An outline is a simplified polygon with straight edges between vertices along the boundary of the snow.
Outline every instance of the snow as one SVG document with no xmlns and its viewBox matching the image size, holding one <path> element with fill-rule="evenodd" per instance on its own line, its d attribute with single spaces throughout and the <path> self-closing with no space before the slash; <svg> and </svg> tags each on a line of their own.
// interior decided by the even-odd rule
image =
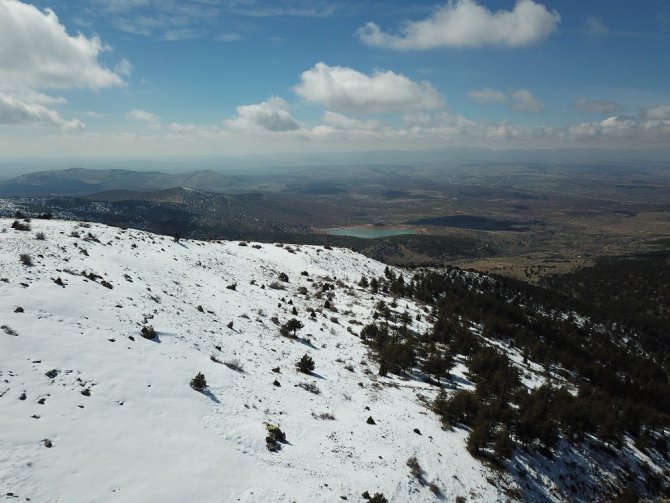
<svg viewBox="0 0 670 503">
<path fill-rule="evenodd" d="M 377 369 L 357 335 L 381 298 L 390 304 L 392 299 L 355 286 L 361 276 L 382 276 L 385 265 L 348 250 L 305 246 L 280 247 L 270 244 L 240 246 L 239 242 L 197 242 L 92 224 L 85 228 L 75 222 L 32 220 L 32 232 L 0 232 L 0 279 L 0 324 L 17 332 L 17 336 L 0 330 L 0 494 L 13 493 L 20 502 L 195 501 L 287 502 L 298 501 L 362 501 L 361 492 L 383 492 L 391 502 L 434 501 L 439 498 L 410 474 L 406 459 L 416 455 L 428 482 L 434 481 L 448 502 L 461 495 L 472 501 L 507 501 L 508 479 L 484 467 L 465 450 L 465 430 L 443 430 L 437 417 L 426 406 L 438 389 L 422 382 L 377 376 Z M 283 337 L 271 319 L 276 316 L 281 324 L 291 318 L 292 300 L 304 325 L 298 341 Z M 265 423 L 279 424 L 288 441 L 275 454 L 265 448 Z M 314 284 L 334 283 L 336 313 L 325 309 Z M 415 321 L 423 306 L 403 300 L 400 308 L 410 311 L 414 331 L 428 330 L 428 320 Z M 308 352 L 316 363 L 315 375 L 298 374 L 293 363 Z M 200 371 L 206 376 L 209 393 L 195 392 L 188 383 Z M 140 337 L 140 328 L 149 323 L 159 332 L 155 342 Z M 245 371 L 239 373 L 209 358 L 213 356 L 221 362 L 239 359 Z M 25 267 L 18 259 L 23 252 L 32 255 L 34 267 Z M 317 385 L 320 395 L 297 386 L 302 382 Z M 274 281 L 286 286 L 286 291 L 269 288 Z M 44 374 L 54 368 L 60 372 L 53 380 Z M 81 276 L 82 272 L 102 276 L 97 281 Z M 0 219 L 0 228 L 9 228 L 12 220 Z M 35 232 L 45 232 L 47 240 L 35 240 Z M 278 281 L 280 271 L 288 275 L 289 283 Z M 299 286 L 308 288 L 308 296 L 297 293 Z M 318 418 L 323 413 L 333 414 L 334 420 Z M 52 441 L 53 448 L 44 447 L 44 438 Z M 101 242 L 85 240 L 90 233 Z M 454 372 L 465 374 L 462 363 Z M 371 415 L 377 425 L 365 423 Z M 100 285 L 105 279 L 114 289 Z M 65 288 L 53 282 L 60 277 Z M 316 308 L 318 318 L 308 316 Z"/>
</svg>

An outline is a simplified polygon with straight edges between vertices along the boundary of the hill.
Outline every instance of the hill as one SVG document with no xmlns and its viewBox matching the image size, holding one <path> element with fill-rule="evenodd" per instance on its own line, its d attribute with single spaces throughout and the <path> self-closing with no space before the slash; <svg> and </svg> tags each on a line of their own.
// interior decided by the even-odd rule
<svg viewBox="0 0 670 503">
<path fill-rule="evenodd" d="M 429 292 L 429 271 L 420 279 L 348 250 L 327 247 L 221 241 L 180 240 L 136 230 L 67 221 L 33 219 L 11 228 L 13 220 L 0 219 L 0 310 L 3 319 L 0 340 L 0 466 L 2 493 L 33 501 L 363 501 L 362 493 L 383 493 L 389 501 L 543 501 L 594 501 L 631 488 L 643 496 L 656 497 L 668 489 L 655 481 L 668 474 L 668 456 L 653 446 L 643 448 L 627 435 L 620 446 L 603 444 L 596 433 L 576 445 L 559 431 L 556 443 L 545 451 L 532 445 L 513 445 L 511 456 L 497 465 L 468 451 L 471 427 L 445 422 L 434 410 L 439 395 L 479 390 L 481 371 L 474 368 L 475 358 L 448 348 L 454 361 L 445 376 L 428 370 L 423 350 L 404 367 L 379 373 L 391 353 L 379 354 L 365 334 L 382 319 L 403 345 L 437 332 L 443 308 Z M 474 323 L 465 331 L 465 338 L 493 351 L 522 376 L 522 387 L 529 392 L 549 384 L 576 394 L 577 378 L 562 365 L 543 366 L 517 348 Z M 451 278 L 470 278 L 469 290 L 482 292 L 496 281 L 483 275 L 453 270 Z M 314 360 L 314 371 L 299 372 L 295 364 L 306 354 Z M 199 391 L 189 386 L 200 372 L 208 385 Z M 422 286 L 412 293 L 398 284 Z M 287 437 L 271 433 L 276 425 Z"/>
</svg>

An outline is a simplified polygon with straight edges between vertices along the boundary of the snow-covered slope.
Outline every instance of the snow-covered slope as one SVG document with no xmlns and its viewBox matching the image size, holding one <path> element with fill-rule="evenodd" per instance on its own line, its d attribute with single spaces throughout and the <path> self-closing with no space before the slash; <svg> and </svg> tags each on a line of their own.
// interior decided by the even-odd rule
<svg viewBox="0 0 670 503">
<path fill-rule="evenodd" d="M 407 459 L 414 455 L 447 502 L 463 495 L 469 501 L 505 501 L 505 480 L 484 467 L 465 451 L 464 430 L 445 431 L 425 403 L 435 397 L 436 387 L 395 377 L 380 378 L 357 334 L 383 295 L 374 295 L 356 286 L 361 276 L 382 276 L 384 265 L 347 250 L 231 242 L 175 241 L 168 237 L 92 224 L 85 228 L 74 222 L 33 220 L 31 232 L 13 231 L 5 218 L 0 226 L 9 230 L 0 234 L 0 415 L 0 494 L 12 493 L 18 501 L 49 502 L 163 501 L 232 501 L 257 502 L 362 501 L 361 493 L 383 492 L 391 502 L 435 501 L 438 497 L 408 472 Z M 267 450 L 265 422 L 279 425 L 288 438 L 277 453 Z M 297 341 L 281 336 L 274 317 L 282 324 L 294 316 L 305 323 Z M 416 332 L 428 329 L 428 322 L 414 320 L 423 307 L 403 300 L 397 309 L 410 311 Z M 307 352 L 317 365 L 312 376 L 297 372 L 293 364 Z M 333 304 L 339 312 L 323 309 L 325 297 L 318 298 L 324 282 L 335 284 Z M 195 392 L 188 384 L 199 371 L 206 376 L 209 392 Z M 139 331 L 149 323 L 159 332 L 156 340 L 143 339 Z M 35 264 L 29 268 L 19 260 L 21 254 L 29 254 Z M 242 373 L 221 363 L 240 360 Z M 318 394 L 299 386 L 313 384 Z M 278 281 L 281 272 L 288 276 L 288 283 Z M 35 239 L 36 232 L 44 232 L 46 240 Z M 276 282 L 286 290 L 269 287 Z"/>
</svg>

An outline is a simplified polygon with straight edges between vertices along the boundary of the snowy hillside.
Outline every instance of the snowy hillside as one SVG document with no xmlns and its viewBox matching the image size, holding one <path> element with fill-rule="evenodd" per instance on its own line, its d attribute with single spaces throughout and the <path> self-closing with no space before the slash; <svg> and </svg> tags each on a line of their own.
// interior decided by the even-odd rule
<svg viewBox="0 0 670 503">
<path fill-rule="evenodd" d="M 0 267 L 0 493 L 20 501 L 247 501 L 364 501 L 360 494 L 381 492 L 391 501 L 453 501 L 460 495 L 471 501 L 505 501 L 506 478 L 484 467 L 466 452 L 464 430 L 446 431 L 426 404 L 435 397 L 437 387 L 396 377 L 380 377 L 357 335 L 383 297 L 356 286 L 361 276 L 382 276 L 385 265 L 346 250 L 231 242 L 180 241 L 138 231 L 60 221 L 32 220 L 32 232 L 9 230 L 12 220 L 0 220 Z M 277 424 L 287 437 L 276 453 L 266 449 L 266 423 Z M 408 310 L 415 331 L 428 330 L 427 316 L 414 320 L 424 307 L 402 299 L 398 310 Z M 305 325 L 296 339 L 281 336 L 277 326 L 295 317 Z M 307 352 L 317 365 L 312 376 L 298 372 L 294 363 Z M 199 371 L 205 375 L 209 391 L 197 393 L 188 384 Z M 411 474 L 406 460 L 415 455 L 424 472 L 424 484 Z M 325 309 L 324 282 L 334 285 L 332 309 Z M 158 335 L 153 341 L 140 336 L 144 325 L 153 325 Z M 28 267 L 19 258 L 27 253 L 34 264 Z"/>
</svg>

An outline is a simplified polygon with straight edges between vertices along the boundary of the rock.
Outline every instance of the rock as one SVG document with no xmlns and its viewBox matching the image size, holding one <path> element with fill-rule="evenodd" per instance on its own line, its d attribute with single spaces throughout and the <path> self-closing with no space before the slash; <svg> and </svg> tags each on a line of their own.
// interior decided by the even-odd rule
<svg viewBox="0 0 670 503">
<path fill-rule="evenodd" d="M 419 429 L 418 428 L 414 428 L 413 432 L 419 435 L 421 435 L 421 433 Z"/>
<path fill-rule="evenodd" d="M 17 313 L 24 313 L 24 308 L 20 307 L 17 307 L 14 312 Z"/>
<path fill-rule="evenodd" d="M 277 387 L 281 387 L 281 385 L 279 381 L 278 380 L 274 380 L 273 385 Z"/>
<path fill-rule="evenodd" d="M 59 370 L 57 369 L 53 369 L 49 371 L 44 374 L 51 379 L 54 379 L 59 374 Z"/>
<path fill-rule="evenodd" d="M 204 312 L 204 310 L 202 306 L 200 304 L 198 307 L 197 305 L 197 310 L 202 313 Z"/>
<path fill-rule="evenodd" d="M 366 423 L 372 425 L 376 425 L 376 423 L 374 419 L 373 419 L 371 415 L 367 420 Z"/>
<path fill-rule="evenodd" d="M 143 338 L 148 339 L 154 339 L 157 335 L 157 334 L 154 328 L 150 325 L 145 325 L 141 330 L 141 334 Z"/>
<path fill-rule="evenodd" d="M 84 396 L 91 396 L 91 394 L 90 389 L 87 388 L 83 390 L 82 389 L 81 394 Z"/>
<path fill-rule="evenodd" d="M 362 497 L 367 500 L 369 500 L 372 498 L 367 490 L 362 493 Z"/>
<path fill-rule="evenodd" d="M 272 369 L 272 372 L 279 373 L 280 373 L 280 367 L 276 367 Z"/>
<path fill-rule="evenodd" d="M 286 437 L 284 432 L 276 425 L 271 424 L 267 424 L 266 427 L 269 433 L 269 435 L 274 437 L 276 441 L 282 442 L 286 441 Z"/>
<path fill-rule="evenodd" d="M 53 446 L 53 444 L 51 440 L 49 439 L 44 439 L 43 442 L 44 447 L 48 448 L 52 448 Z"/>
<path fill-rule="evenodd" d="M 27 399 L 27 396 L 25 392 L 22 392 L 19 397 L 19 400 L 24 401 Z"/>
<path fill-rule="evenodd" d="M 233 323 L 232 321 L 228 323 L 227 326 L 230 329 L 234 328 L 233 327 Z"/>
</svg>

